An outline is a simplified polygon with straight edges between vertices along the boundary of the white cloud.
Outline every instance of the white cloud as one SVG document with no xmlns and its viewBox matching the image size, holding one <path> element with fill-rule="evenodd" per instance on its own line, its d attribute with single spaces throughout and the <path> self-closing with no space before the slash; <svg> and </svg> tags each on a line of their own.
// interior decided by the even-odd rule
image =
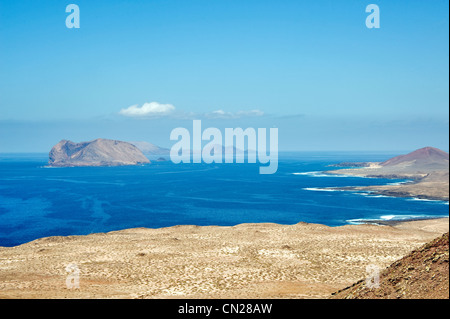
<svg viewBox="0 0 450 319">
<path fill-rule="evenodd" d="M 163 104 L 156 102 L 151 102 L 149 103 L 144 103 L 142 106 L 136 105 L 129 106 L 128 108 L 124 108 L 119 111 L 119 114 L 124 116 L 138 118 L 158 118 L 164 116 L 170 116 L 170 118 L 179 119 L 194 119 L 198 118 L 217 119 L 235 119 L 249 117 L 260 117 L 266 114 L 262 111 L 257 109 L 246 111 L 228 112 L 221 109 L 205 113 L 188 112 L 176 110 L 174 106 L 170 104 Z"/>
<path fill-rule="evenodd" d="M 264 112 L 259 110 L 242 111 L 234 112 L 227 112 L 220 109 L 209 113 L 205 113 L 205 117 L 213 119 L 235 119 L 245 117 L 259 117 L 264 115 Z"/>
<path fill-rule="evenodd" d="M 125 116 L 134 117 L 149 117 L 162 116 L 167 115 L 171 113 L 175 110 L 174 106 L 170 104 L 163 104 L 156 102 L 152 102 L 148 103 L 144 103 L 140 108 L 138 105 L 133 105 L 127 108 L 121 109 L 118 113 Z"/>
</svg>

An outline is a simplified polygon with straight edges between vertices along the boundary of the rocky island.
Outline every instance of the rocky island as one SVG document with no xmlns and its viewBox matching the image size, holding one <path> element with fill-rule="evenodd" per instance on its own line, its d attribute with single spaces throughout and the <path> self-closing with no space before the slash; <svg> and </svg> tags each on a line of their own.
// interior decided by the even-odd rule
<svg viewBox="0 0 450 319">
<path fill-rule="evenodd" d="M 111 166 L 136 165 L 146 163 L 150 163 L 149 159 L 135 146 L 126 142 L 99 138 L 92 141 L 76 143 L 68 140 L 62 140 L 52 148 L 49 154 L 49 166 L 54 167 L 98 166 Z"/>
</svg>

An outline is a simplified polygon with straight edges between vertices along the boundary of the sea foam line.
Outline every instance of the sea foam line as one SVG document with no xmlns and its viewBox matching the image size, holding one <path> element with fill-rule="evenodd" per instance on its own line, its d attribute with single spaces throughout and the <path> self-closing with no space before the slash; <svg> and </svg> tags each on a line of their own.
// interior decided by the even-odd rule
<svg viewBox="0 0 450 319">
<path fill-rule="evenodd" d="M 398 197 L 383 195 L 369 195 L 365 197 L 376 198 L 398 198 Z"/>
<path fill-rule="evenodd" d="M 412 183 L 412 181 L 400 181 L 402 182 L 397 182 L 389 183 L 385 184 L 388 185 L 395 186 L 405 184 Z"/>
<path fill-rule="evenodd" d="M 430 199 L 420 198 L 409 198 L 406 200 L 411 201 L 422 201 L 431 202 L 440 203 L 445 205 L 449 205 L 449 201 L 441 200 Z"/>
<path fill-rule="evenodd" d="M 301 188 L 304 190 L 313 191 L 317 191 L 332 192 L 341 191 L 343 190 L 328 188 L 322 188 L 311 187 L 307 188 Z"/>
<path fill-rule="evenodd" d="M 372 177 L 353 175 L 337 174 L 333 174 L 325 173 L 322 171 L 311 171 L 309 172 L 295 172 L 291 174 L 296 175 L 298 175 L 316 177 L 329 177 L 348 178 L 352 177 L 357 178 L 372 178 Z"/>
<path fill-rule="evenodd" d="M 411 220 L 424 219 L 445 218 L 449 216 L 447 215 L 426 215 L 423 214 L 419 215 L 383 215 L 378 217 L 370 218 L 366 218 L 352 219 L 346 220 L 347 223 L 356 225 L 365 223 L 366 222 L 375 222 L 380 221 L 378 222 L 389 221 L 400 221 Z"/>
<path fill-rule="evenodd" d="M 326 174 L 320 171 L 312 171 L 310 172 L 296 172 L 291 174 L 295 175 L 299 175 L 317 177 L 351 177 L 348 175 L 328 174 Z"/>
</svg>

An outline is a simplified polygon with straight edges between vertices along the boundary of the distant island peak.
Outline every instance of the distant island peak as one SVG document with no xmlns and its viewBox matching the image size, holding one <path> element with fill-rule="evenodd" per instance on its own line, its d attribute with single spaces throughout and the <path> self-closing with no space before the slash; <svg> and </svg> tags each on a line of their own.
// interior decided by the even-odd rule
<svg viewBox="0 0 450 319">
<path fill-rule="evenodd" d="M 96 166 L 111 166 L 134 165 L 150 163 L 150 161 L 137 147 L 130 143 L 116 140 L 98 138 L 91 141 L 78 143 L 63 139 L 52 148 L 49 154 L 49 166 L 56 167 Z"/>
</svg>

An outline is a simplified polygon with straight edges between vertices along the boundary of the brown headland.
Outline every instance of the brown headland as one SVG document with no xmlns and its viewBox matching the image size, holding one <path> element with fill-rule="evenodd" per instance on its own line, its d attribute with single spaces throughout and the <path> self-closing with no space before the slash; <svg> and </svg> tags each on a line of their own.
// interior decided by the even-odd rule
<svg viewBox="0 0 450 319">
<path fill-rule="evenodd" d="M 365 167 L 350 168 L 328 171 L 324 173 L 351 175 L 365 177 L 407 179 L 411 182 L 402 184 L 360 187 L 345 187 L 340 189 L 344 190 L 363 191 L 369 191 L 374 193 L 388 196 L 403 197 L 413 197 L 422 199 L 441 200 L 449 201 L 449 154 L 441 150 L 431 147 L 426 147 L 404 155 L 397 156 L 383 162 L 366 163 Z"/>
</svg>

